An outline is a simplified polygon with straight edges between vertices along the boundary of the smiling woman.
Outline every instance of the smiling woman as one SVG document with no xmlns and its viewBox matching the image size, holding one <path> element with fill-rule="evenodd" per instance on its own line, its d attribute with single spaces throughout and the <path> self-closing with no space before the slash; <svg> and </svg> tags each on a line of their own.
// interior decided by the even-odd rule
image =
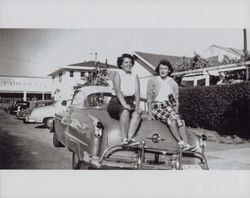
<svg viewBox="0 0 250 198">
<path fill-rule="evenodd" d="M 138 127 L 140 120 L 140 113 L 141 111 L 139 107 L 140 93 L 140 86 L 138 76 L 133 74 L 131 70 L 134 64 L 134 58 L 129 54 L 124 54 L 120 57 L 118 57 L 117 62 L 118 67 L 121 69 L 119 72 L 115 72 L 113 76 L 113 81 L 114 91 L 116 96 L 111 99 L 108 106 L 108 112 L 111 117 L 115 119 L 119 120 L 120 128 L 123 138 L 122 142 L 125 144 L 136 141 L 133 138 L 135 132 Z M 135 100 L 135 105 L 134 103 Z"/>
</svg>

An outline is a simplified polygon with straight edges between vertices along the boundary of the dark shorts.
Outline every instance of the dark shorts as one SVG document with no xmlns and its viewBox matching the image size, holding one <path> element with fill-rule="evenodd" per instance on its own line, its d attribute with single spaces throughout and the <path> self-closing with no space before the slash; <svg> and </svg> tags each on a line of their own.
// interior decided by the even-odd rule
<svg viewBox="0 0 250 198">
<path fill-rule="evenodd" d="M 118 120 L 120 119 L 120 116 L 122 112 L 124 109 L 123 107 L 116 96 L 115 96 L 113 97 L 112 97 L 108 105 L 107 110 L 110 116 L 115 119 Z M 128 96 L 123 98 L 125 99 L 125 100 L 127 104 L 131 106 L 134 110 L 135 109 L 134 100 L 135 100 L 133 96 Z M 130 115 L 135 111 L 133 110 L 134 111 L 130 111 Z"/>
</svg>

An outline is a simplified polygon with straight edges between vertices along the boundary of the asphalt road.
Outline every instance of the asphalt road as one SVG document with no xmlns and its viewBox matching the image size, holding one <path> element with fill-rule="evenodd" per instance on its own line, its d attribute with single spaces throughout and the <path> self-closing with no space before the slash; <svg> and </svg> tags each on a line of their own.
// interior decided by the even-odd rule
<svg viewBox="0 0 250 198">
<path fill-rule="evenodd" d="M 71 169 L 71 153 L 64 148 L 55 148 L 52 143 L 53 134 L 49 132 L 49 130 L 38 124 L 25 124 L 20 120 L 18 120 L 13 116 L 6 113 L 0 109 L 0 169 Z M 209 168 L 212 170 L 250 170 L 250 143 L 238 144 L 225 144 L 213 142 L 207 142 L 206 152 Z"/>
<path fill-rule="evenodd" d="M 49 132 L 49 130 L 38 124 L 24 124 L 23 121 L 17 119 L 13 116 L 6 113 L 2 110 L 0 110 L 0 168 L 3 169 L 71 169 L 71 153 L 64 148 L 55 148 L 52 143 L 53 134 Z"/>
</svg>

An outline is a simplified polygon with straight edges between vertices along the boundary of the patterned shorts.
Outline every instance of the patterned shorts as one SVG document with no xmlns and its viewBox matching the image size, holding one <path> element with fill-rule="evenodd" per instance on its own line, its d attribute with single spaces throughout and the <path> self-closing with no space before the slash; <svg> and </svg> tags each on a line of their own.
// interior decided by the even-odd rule
<svg viewBox="0 0 250 198">
<path fill-rule="evenodd" d="M 165 123 L 167 123 L 169 119 L 171 121 L 176 121 L 176 122 L 178 126 L 179 127 L 183 126 L 185 120 L 181 119 L 180 115 L 175 112 L 167 101 L 161 102 L 155 101 L 152 103 L 153 107 L 152 114 L 153 114 L 155 118 Z"/>
</svg>

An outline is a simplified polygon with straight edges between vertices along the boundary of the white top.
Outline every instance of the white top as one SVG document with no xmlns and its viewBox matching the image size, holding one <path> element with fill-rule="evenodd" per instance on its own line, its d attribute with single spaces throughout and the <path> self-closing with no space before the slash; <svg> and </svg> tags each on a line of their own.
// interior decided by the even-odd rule
<svg viewBox="0 0 250 198">
<path fill-rule="evenodd" d="M 120 75 L 121 85 L 120 83 L 121 90 L 124 96 L 129 96 L 134 95 L 135 91 L 136 77 L 136 75 L 132 73 L 127 73 L 121 69 L 122 70 L 118 70 L 118 72 Z"/>
<path fill-rule="evenodd" d="M 171 84 L 171 80 L 168 76 L 166 79 L 163 79 L 159 76 L 158 75 L 159 85 L 160 83 L 159 92 L 156 98 L 154 99 L 157 101 L 162 102 L 166 100 L 167 102 L 169 99 L 169 97 L 168 96 L 174 92 L 172 87 Z"/>
</svg>

